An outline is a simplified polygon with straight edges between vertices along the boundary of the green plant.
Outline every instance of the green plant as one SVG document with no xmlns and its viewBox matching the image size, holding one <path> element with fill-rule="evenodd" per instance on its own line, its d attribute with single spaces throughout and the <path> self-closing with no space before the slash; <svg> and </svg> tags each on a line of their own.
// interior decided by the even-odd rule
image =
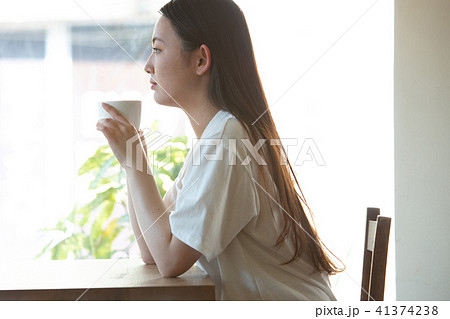
<svg viewBox="0 0 450 319">
<path fill-rule="evenodd" d="M 51 237 L 50 241 L 35 258 L 51 253 L 51 259 L 66 259 L 71 255 L 76 259 L 96 258 L 100 259 L 111 258 L 116 252 L 126 252 L 134 239 L 129 222 L 129 218 L 126 206 L 126 174 L 117 161 L 108 145 L 99 147 L 93 155 L 79 169 L 78 176 L 89 175 L 90 179 L 88 190 L 94 197 L 89 203 L 80 206 L 76 205 L 68 216 L 59 220 L 55 227 L 41 230 Z M 152 164 L 152 168 L 159 191 L 162 197 L 174 181 L 183 165 L 188 150 L 186 136 L 175 138 L 166 143 L 161 149 L 148 152 L 149 159 Z M 125 233 L 126 238 L 118 240 L 119 236 Z M 157 127 L 156 122 L 151 127 Z M 121 248 L 115 247 L 121 244 Z"/>
</svg>

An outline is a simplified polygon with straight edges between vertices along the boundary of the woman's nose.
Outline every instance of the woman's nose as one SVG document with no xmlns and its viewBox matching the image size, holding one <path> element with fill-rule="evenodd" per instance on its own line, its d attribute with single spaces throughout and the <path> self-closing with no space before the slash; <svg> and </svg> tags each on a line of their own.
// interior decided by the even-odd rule
<svg viewBox="0 0 450 319">
<path fill-rule="evenodd" d="M 146 62 L 145 66 L 144 67 L 145 72 L 149 73 L 150 74 L 154 73 L 153 70 L 153 66 L 151 62 L 151 59 L 152 55 L 150 55 L 150 56 Z"/>
</svg>

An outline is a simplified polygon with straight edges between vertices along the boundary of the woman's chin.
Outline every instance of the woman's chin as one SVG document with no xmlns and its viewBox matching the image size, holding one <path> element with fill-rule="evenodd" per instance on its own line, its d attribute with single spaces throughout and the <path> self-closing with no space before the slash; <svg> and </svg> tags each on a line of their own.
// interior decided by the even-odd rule
<svg viewBox="0 0 450 319">
<path fill-rule="evenodd" d="M 154 100 L 157 104 L 162 105 L 166 105 L 168 101 L 167 97 L 161 97 L 156 91 L 154 94 Z"/>
<path fill-rule="evenodd" d="M 154 101 L 158 104 L 163 106 L 174 107 L 178 107 L 178 106 L 171 98 L 167 97 L 162 98 L 160 97 L 155 93 L 154 97 Z"/>
</svg>

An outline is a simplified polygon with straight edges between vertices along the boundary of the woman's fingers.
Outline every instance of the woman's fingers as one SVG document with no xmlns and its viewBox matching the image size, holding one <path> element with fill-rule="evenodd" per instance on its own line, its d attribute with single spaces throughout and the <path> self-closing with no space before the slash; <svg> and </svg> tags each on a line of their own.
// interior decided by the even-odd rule
<svg viewBox="0 0 450 319">
<path fill-rule="evenodd" d="M 121 166 L 125 168 L 125 164 L 127 148 L 127 144 L 130 139 L 133 138 L 133 141 L 137 141 L 134 137 L 137 133 L 133 125 L 123 123 L 117 120 L 109 118 L 99 119 L 96 126 L 98 130 L 102 132 L 106 138 L 116 158 Z"/>
<path fill-rule="evenodd" d="M 98 120 L 96 127 L 97 127 L 97 130 L 101 131 L 105 131 L 104 130 L 112 127 L 120 123 L 114 120 L 109 118 L 104 118 L 106 119 L 102 119 Z"/>
<path fill-rule="evenodd" d="M 109 141 L 110 138 L 117 139 L 123 139 L 123 138 L 127 139 L 131 137 L 136 134 L 134 127 L 128 125 L 116 120 L 109 118 L 99 119 L 96 126 L 98 130 L 102 132 Z"/>
<path fill-rule="evenodd" d="M 102 131 L 103 131 L 106 126 L 103 120 L 104 119 L 100 119 L 100 121 L 99 119 L 96 125 L 97 130 Z"/>
<path fill-rule="evenodd" d="M 110 105 L 106 103 L 102 103 L 102 107 L 109 113 L 114 120 L 121 122 L 125 124 L 129 124 L 129 122 L 120 112 Z"/>
</svg>

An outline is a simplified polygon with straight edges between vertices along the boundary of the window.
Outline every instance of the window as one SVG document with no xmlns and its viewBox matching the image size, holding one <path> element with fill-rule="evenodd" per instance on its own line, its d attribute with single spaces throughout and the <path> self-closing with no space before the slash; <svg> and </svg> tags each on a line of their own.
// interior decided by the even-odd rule
<svg viewBox="0 0 450 319">
<path fill-rule="evenodd" d="M 45 33 L 43 30 L 37 31 L 29 31 L 26 30 L 22 31 L 17 31 L 7 32 L 3 31 L 0 35 L 0 59 L 37 59 L 42 60 L 45 56 Z"/>
<path fill-rule="evenodd" d="M 245 13 L 252 38 L 259 70 L 272 113 L 282 138 L 295 139 L 296 145 L 289 145 L 290 161 L 296 162 L 303 146 L 312 139 L 316 148 L 304 150 L 302 165 L 294 165 L 304 194 L 315 215 L 320 235 L 329 248 L 348 265 L 346 273 L 331 278 L 338 300 L 358 300 L 362 263 L 365 209 L 370 206 L 380 207 L 384 215 L 393 216 L 394 205 L 393 136 L 393 3 L 354 0 L 338 1 L 271 1 L 235 0 Z M 97 101 L 105 99 L 140 99 L 144 102 L 142 127 L 149 127 L 153 119 L 159 119 L 162 131 L 168 135 L 193 134 L 188 121 L 182 111 L 155 105 L 148 84 L 148 78 L 142 69 L 150 50 L 153 25 L 159 15 L 157 11 L 166 1 L 78 1 L 83 10 L 72 3 L 58 3 L 52 12 L 46 9 L 47 1 L 36 4 L 29 0 L 30 10 L 35 14 L 26 16 L 17 4 L 0 4 L 0 250 L 4 259 L 31 260 L 46 242 L 39 230 L 54 225 L 59 218 L 67 215 L 75 203 L 87 195 L 76 183 L 77 170 L 98 146 L 107 143 L 95 127 L 97 116 Z M 394 245 L 390 244 L 386 300 L 395 300 L 394 273 Z M 105 30 L 133 57 L 134 61 L 106 34 Z M 317 154 L 321 156 L 325 165 L 320 165 Z M 102 30 L 91 18 L 101 24 Z M 391 233 L 394 239 L 394 224 Z"/>
</svg>

